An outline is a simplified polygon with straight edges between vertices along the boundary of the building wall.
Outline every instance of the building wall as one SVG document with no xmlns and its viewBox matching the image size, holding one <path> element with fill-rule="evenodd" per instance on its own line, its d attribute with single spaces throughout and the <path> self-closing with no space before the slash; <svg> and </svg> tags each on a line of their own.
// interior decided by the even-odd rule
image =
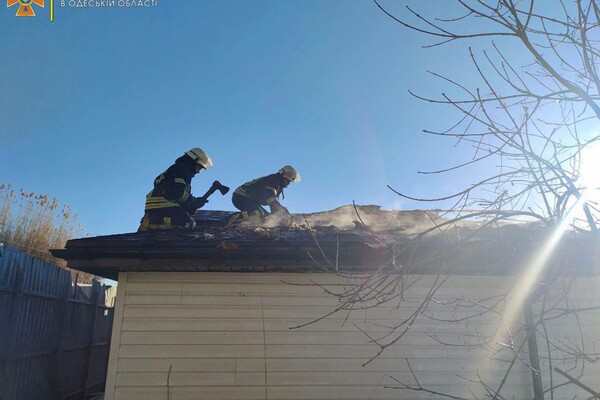
<svg viewBox="0 0 600 400">
<path fill-rule="evenodd" d="M 490 313 L 456 322 L 477 312 L 480 307 L 457 299 L 486 299 L 505 292 L 516 280 L 509 277 L 451 277 L 436 294 L 435 299 L 400 340 L 386 349 L 378 358 L 365 365 L 381 349 L 368 338 L 383 338 L 391 326 L 410 317 L 419 301 L 425 298 L 435 277 L 409 277 L 412 284 L 405 292 L 402 301 L 367 310 L 341 311 L 320 320 L 339 304 L 337 299 L 324 290 L 343 290 L 344 280 L 333 275 L 315 274 L 240 273 L 120 273 L 106 395 L 106 400 L 201 399 L 414 399 L 436 398 L 431 392 L 390 389 L 400 382 L 416 386 L 415 376 L 424 388 L 467 398 L 484 398 L 486 390 L 478 380 L 496 387 L 500 385 L 512 353 L 509 345 L 467 346 L 492 335 L 498 327 L 499 317 Z M 528 354 L 521 350 L 524 359 L 515 363 L 502 392 L 503 398 L 532 399 L 531 371 L 525 364 Z M 547 322 L 547 329 L 562 340 L 581 342 L 579 329 L 574 329 L 571 321 L 558 318 Z M 575 285 L 579 301 L 590 304 L 599 299 L 596 290 L 600 281 L 595 279 L 578 279 Z M 596 310 L 584 323 L 587 339 L 600 338 L 600 315 Z M 576 390 L 570 385 L 555 393 L 555 399 L 572 398 Z M 523 329 L 516 324 L 513 334 L 515 348 L 523 342 Z M 600 375 L 600 369 L 595 364 L 588 366 L 582 379 Z M 542 360 L 543 372 L 548 369 L 548 358 Z"/>
</svg>

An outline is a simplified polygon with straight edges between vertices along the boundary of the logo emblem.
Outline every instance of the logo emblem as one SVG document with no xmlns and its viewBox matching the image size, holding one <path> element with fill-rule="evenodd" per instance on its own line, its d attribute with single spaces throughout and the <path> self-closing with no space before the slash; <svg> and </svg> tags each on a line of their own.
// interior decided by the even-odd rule
<svg viewBox="0 0 600 400">
<path fill-rule="evenodd" d="M 24 16 L 28 17 L 35 16 L 35 13 L 33 9 L 33 4 L 44 7 L 44 0 L 7 0 L 7 7 L 10 7 L 19 4 L 19 7 L 17 11 L 16 16 Z"/>
</svg>

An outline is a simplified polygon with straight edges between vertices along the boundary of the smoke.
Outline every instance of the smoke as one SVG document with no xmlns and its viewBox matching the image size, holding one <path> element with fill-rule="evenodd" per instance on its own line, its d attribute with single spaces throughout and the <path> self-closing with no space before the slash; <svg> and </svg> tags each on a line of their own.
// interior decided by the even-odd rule
<svg viewBox="0 0 600 400">
<path fill-rule="evenodd" d="M 272 214 L 263 219 L 249 219 L 241 223 L 239 227 L 248 228 L 304 227 L 319 228 L 334 228 L 340 230 L 362 229 L 363 225 L 375 232 L 390 232 L 408 235 L 419 233 L 427 229 L 433 228 L 448 220 L 441 217 L 434 212 L 417 210 L 410 211 L 382 210 L 380 206 L 374 205 L 366 205 L 362 206 L 344 205 L 333 210 L 306 214 L 294 214 L 288 215 Z M 462 224 L 475 227 L 476 222 Z"/>
</svg>

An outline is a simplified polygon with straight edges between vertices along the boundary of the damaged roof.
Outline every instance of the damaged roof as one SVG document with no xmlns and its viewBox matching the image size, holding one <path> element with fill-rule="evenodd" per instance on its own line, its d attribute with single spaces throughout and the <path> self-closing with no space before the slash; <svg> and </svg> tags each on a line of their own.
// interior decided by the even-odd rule
<svg viewBox="0 0 600 400">
<path fill-rule="evenodd" d="M 107 278 L 116 279 L 120 271 L 143 271 L 262 272 L 276 271 L 289 272 L 366 272 L 386 268 L 392 270 L 410 268 L 410 273 L 439 273 L 501 275 L 517 273 L 534 255 L 535 249 L 542 247 L 545 235 L 538 230 L 514 224 L 480 231 L 475 240 L 464 241 L 465 237 L 478 228 L 478 222 L 466 222 L 445 231 L 440 229 L 424 239 L 414 240 L 417 234 L 425 229 L 434 228 L 447 220 L 433 212 L 419 211 L 384 211 L 378 206 L 356 206 L 348 205 L 329 211 L 306 214 L 293 214 L 287 219 L 248 220 L 227 225 L 234 212 L 201 210 L 194 215 L 197 225 L 193 230 L 166 230 L 130 233 L 69 240 L 64 249 L 51 250 L 52 254 L 67 261 L 68 267 Z M 570 241 L 561 241 L 560 257 L 554 257 L 553 264 L 565 266 L 586 263 L 595 247 L 581 251 L 580 240 L 575 247 Z"/>
</svg>

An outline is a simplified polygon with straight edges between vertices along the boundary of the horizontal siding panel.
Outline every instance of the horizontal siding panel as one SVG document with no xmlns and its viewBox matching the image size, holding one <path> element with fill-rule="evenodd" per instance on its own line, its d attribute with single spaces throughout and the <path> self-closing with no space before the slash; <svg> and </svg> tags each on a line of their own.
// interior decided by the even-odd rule
<svg viewBox="0 0 600 400">
<path fill-rule="evenodd" d="M 336 296 L 328 295 L 284 295 L 274 294 L 270 295 L 254 293 L 234 293 L 198 294 L 135 292 L 127 294 L 125 304 L 132 305 L 172 305 L 176 304 L 218 306 L 256 306 L 303 307 L 325 307 L 334 308 L 343 305 Z M 469 301 L 459 298 L 455 295 L 435 296 L 436 301 L 429 304 L 428 309 L 453 311 L 457 308 L 465 310 L 484 310 L 479 306 L 475 306 Z M 414 310 L 426 297 L 422 296 L 404 296 L 402 301 L 396 300 L 380 305 L 373 302 L 367 303 L 357 303 L 351 307 L 355 309 L 369 309 L 375 306 L 379 309 L 388 310 L 399 308 Z M 597 301 L 577 302 L 580 307 L 596 305 Z M 487 305 L 493 305 L 496 301 L 487 300 L 481 304 Z M 471 301 L 481 301 L 471 297 Z"/>
<path fill-rule="evenodd" d="M 180 332 L 123 332 L 121 338 L 121 344 L 176 344 L 180 345 L 187 344 L 215 344 L 219 345 L 252 344 L 264 344 L 264 336 L 262 332 L 190 332 L 182 331 Z"/>
<path fill-rule="evenodd" d="M 432 390 L 469 398 L 486 398 L 485 388 L 464 378 L 476 380 L 478 372 L 488 384 L 498 385 L 509 365 L 496 359 L 511 360 L 515 355 L 507 348 L 496 354 L 482 348 L 459 346 L 479 341 L 474 335 L 490 336 L 498 329 L 499 317 L 491 314 L 477 316 L 483 309 L 469 301 L 476 301 L 488 306 L 498 301 L 489 297 L 503 293 L 515 283 L 515 277 L 451 277 L 437 292 L 425 315 L 419 315 L 407 334 L 395 345 L 388 348 L 376 359 L 364 366 L 381 349 L 367 337 L 380 338 L 393 326 L 408 318 L 426 295 L 436 277 L 406 276 L 407 286 L 402 301 L 398 299 L 368 310 L 340 311 L 320 321 L 340 304 L 338 298 L 327 294 L 316 282 L 337 293 L 341 293 L 349 287 L 343 278 L 325 274 L 231 273 L 130 273 L 126 290 L 123 327 L 119 354 L 116 399 L 166 399 L 168 378 L 170 399 L 269 399 L 274 400 L 411 399 L 430 398 L 430 394 L 405 390 L 384 389 L 385 385 L 394 385 L 393 377 L 410 384 L 416 383 L 405 359 L 408 359 L 421 384 Z M 572 284 L 569 307 L 596 306 L 600 300 L 600 278 L 585 278 L 563 284 Z M 531 372 L 518 360 L 502 394 L 506 398 L 531 400 Z M 581 339 L 572 315 L 546 321 L 546 326 L 554 340 L 581 347 Z M 600 317 L 600 311 L 589 311 L 580 317 L 586 349 L 596 339 Z M 516 315 L 510 326 L 516 343 L 520 343 L 524 334 L 521 315 Z M 555 393 L 555 400 L 573 397 L 576 389 L 570 385 Z M 589 377 L 600 374 L 599 367 L 589 364 L 582 380 L 593 386 Z M 427 336 L 427 332 L 458 346 L 444 346 Z M 559 301 L 560 288 L 553 288 L 548 305 Z M 548 362 L 542 358 L 543 382 L 548 383 Z M 540 344 L 540 356 L 545 356 L 544 340 Z M 520 354 L 527 361 L 527 351 Z M 458 323 L 451 320 L 465 319 Z"/>
<path fill-rule="evenodd" d="M 212 306 L 261 306 L 261 297 L 257 295 L 232 295 L 226 294 L 208 295 L 204 294 L 200 295 L 184 295 L 180 293 L 174 293 L 154 294 L 146 292 L 139 293 L 131 293 L 126 296 L 126 304 L 131 305 L 165 305 L 182 304 Z"/>
<path fill-rule="evenodd" d="M 172 371 L 189 372 L 264 372 L 265 360 L 261 358 L 249 359 L 207 359 L 161 358 L 121 358 L 118 363 L 120 372 L 157 372 L 166 373 L 172 366 Z M 278 372 L 383 372 L 392 374 L 396 372 L 411 372 L 404 359 L 384 358 L 379 358 L 364 366 L 366 359 L 333 358 L 309 359 L 268 359 L 266 363 L 269 373 Z M 423 359 L 415 358 L 409 359 L 413 370 L 417 372 L 442 372 L 453 371 L 457 374 L 471 374 L 481 371 L 503 373 L 508 366 L 497 363 L 491 363 L 486 359 L 478 357 L 459 359 Z M 513 371 L 529 373 L 529 369 L 521 363 L 513 365 Z M 597 369 L 593 369 L 589 373 L 594 373 Z"/>
<path fill-rule="evenodd" d="M 163 386 L 167 386 L 167 378 L 170 387 L 187 386 L 187 387 L 210 386 L 264 386 L 265 380 L 265 376 L 264 372 L 259 373 L 245 372 L 200 372 L 174 372 L 172 369 L 171 373 L 165 372 L 161 373 L 135 372 L 120 372 L 117 376 L 117 387 L 145 386 L 154 386 L 158 385 Z"/>
<path fill-rule="evenodd" d="M 219 331 L 263 331 L 263 323 L 261 319 L 197 319 L 175 318 L 130 318 L 123 320 L 123 331 Z"/>
<path fill-rule="evenodd" d="M 172 371 L 159 373 L 120 372 L 117 377 L 117 387 L 167 385 L 167 378 L 170 387 L 185 386 L 197 387 L 202 386 L 264 386 L 265 380 L 265 373 L 229 372 L 176 372 Z M 365 386 L 392 385 L 396 383 L 389 373 L 375 372 L 305 372 L 291 373 L 269 372 L 267 378 L 270 386 L 342 386 L 346 385 L 357 386 Z M 418 373 L 419 382 L 423 385 L 435 385 L 460 386 L 466 383 L 464 378 L 477 380 L 476 374 L 462 378 L 456 374 L 449 372 Z M 512 374 L 508 383 L 509 385 L 529 387 L 528 379 L 530 375 L 526 373 Z M 499 384 L 502 377 L 488 374 L 480 374 L 481 379 L 492 386 Z M 405 382 L 413 382 L 413 376 L 409 373 L 393 375 L 395 379 Z"/>
<path fill-rule="evenodd" d="M 152 387 L 116 387 L 115 400 L 164 400 L 169 398 L 173 400 L 265 400 L 265 391 L 264 387 L 241 386 L 235 387 L 214 387 L 210 388 L 206 387 L 170 387 L 167 395 L 167 386 L 156 386 Z"/>
<path fill-rule="evenodd" d="M 390 327 L 394 326 L 396 321 L 371 319 L 367 322 L 360 320 L 345 321 L 342 319 L 337 319 L 329 318 L 317 321 L 305 318 L 303 319 L 268 319 L 264 321 L 266 331 L 272 332 L 293 330 L 303 332 L 355 332 L 359 331 L 370 332 L 389 332 Z M 464 324 L 459 324 L 434 321 L 421 316 L 411 326 L 411 331 L 422 332 L 429 329 L 433 332 L 469 332 L 494 330 L 498 324 L 490 321 L 485 322 L 474 320 Z M 301 328 L 293 329 L 299 326 L 303 326 Z"/>
<path fill-rule="evenodd" d="M 171 366 L 172 371 L 185 372 L 264 372 L 265 368 L 265 362 L 263 358 L 247 359 L 209 359 L 211 358 L 197 359 L 165 358 L 149 358 L 131 359 L 123 358 L 119 360 L 118 369 L 122 372 L 167 372 Z"/>
<path fill-rule="evenodd" d="M 127 293 L 125 300 L 125 305 L 171 305 L 182 304 L 182 295 L 179 293 L 163 293 L 141 292 L 139 293 Z"/>
<path fill-rule="evenodd" d="M 123 331 L 263 331 L 263 323 L 262 319 L 216 319 L 184 318 L 130 318 L 123 321 Z M 355 332 L 359 331 L 384 333 L 389 331 L 388 326 L 394 325 L 388 320 L 371 320 L 367 323 L 362 320 L 355 320 L 344 323 L 344 319 L 326 319 L 318 321 L 314 319 L 283 319 L 275 320 L 271 319 L 263 321 L 267 332 L 286 332 L 290 331 L 309 332 Z M 435 333 L 442 332 L 450 333 L 457 332 L 472 334 L 476 332 L 486 332 L 495 331 L 497 323 L 473 320 L 463 324 L 440 322 L 421 317 L 411 326 L 411 331 L 420 332 L 430 331 Z M 293 329 L 303 324 L 303 328 Z"/>
<path fill-rule="evenodd" d="M 215 308 L 191 306 L 142 306 L 126 305 L 124 309 L 124 316 L 126 319 L 132 317 L 157 318 L 231 318 L 237 319 L 252 318 L 261 318 L 262 312 L 260 308 L 243 307 L 233 307 L 227 308 L 221 307 Z"/>
<path fill-rule="evenodd" d="M 216 272 L 212 273 L 184 272 L 171 273 L 159 272 L 129 272 L 128 281 L 136 283 L 143 282 L 158 282 L 195 283 L 199 282 L 203 283 L 207 282 L 213 284 L 227 284 L 233 282 L 242 282 L 245 284 L 279 284 L 283 282 L 287 282 L 291 279 L 296 283 L 300 283 L 309 284 L 317 280 L 328 283 L 345 283 L 345 279 L 330 274 L 300 273 L 283 274 L 271 273 L 220 273 Z"/>
<path fill-rule="evenodd" d="M 296 330 L 284 332 L 267 332 L 266 336 L 261 332 L 247 332 L 241 331 L 225 332 L 155 331 L 144 331 L 138 332 L 126 331 L 121 334 L 121 344 L 175 344 L 179 345 L 190 344 L 262 344 L 266 341 L 266 345 L 364 345 L 372 343 L 371 339 L 364 333 L 358 331 L 350 332 L 304 332 Z M 458 345 L 473 344 L 479 343 L 483 340 L 476 337 L 465 338 L 462 334 L 444 333 L 437 333 L 435 337 L 444 343 L 449 343 Z M 429 345 L 438 343 L 431 337 L 422 333 L 415 332 L 404 335 L 402 344 L 418 345 Z M 390 337 L 383 339 L 384 333 L 376 335 L 370 335 L 372 339 L 390 340 Z"/>
<path fill-rule="evenodd" d="M 264 356 L 264 345 L 122 345 L 119 352 L 120 358 L 223 358 L 256 358 Z"/>
<path fill-rule="evenodd" d="M 320 345 L 359 345 L 372 343 L 371 338 L 375 340 L 389 341 L 394 335 L 384 338 L 385 332 L 368 337 L 365 333 L 357 331 L 355 332 L 312 332 L 309 334 L 296 330 L 285 332 L 266 332 L 266 341 L 267 345 L 303 345 L 307 344 Z M 460 344 L 473 344 L 480 343 L 481 339 L 475 337 L 465 338 L 464 334 L 448 334 L 439 332 L 435 334 L 439 340 L 445 343 Z M 424 345 L 437 343 L 433 338 L 420 332 L 414 332 L 405 334 L 402 340 L 402 344 L 424 344 Z"/>
<path fill-rule="evenodd" d="M 268 373 L 277 372 L 377 372 L 395 373 L 400 372 L 411 372 L 405 359 L 391 358 L 377 358 L 365 366 L 366 359 L 331 358 L 311 359 L 288 359 L 267 359 L 267 367 Z M 459 360 L 438 358 L 422 359 L 418 355 L 408 358 L 413 372 L 443 372 L 452 371 L 457 374 L 475 373 L 479 371 L 493 371 L 500 373 L 506 371 L 507 366 L 499 363 L 490 363 L 487 359 L 479 357 L 465 358 Z M 513 366 L 513 371 L 530 373 L 529 369 L 521 363 Z"/>
<path fill-rule="evenodd" d="M 127 294 L 169 293 L 176 294 L 204 293 L 237 295 L 241 296 L 260 295 L 303 295 L 307 294 L 321 296 L 329 295 L 327 291 L 340 295 L 345 294 L 350 287 L 310 286 L 287 284 L 256 285 L 234 284 L 221 284 L 217 285 L 200 283 L 196 284 L 160 283 L 130 283 L 127 288 Z M 454 288 L 445 285 L 436 290 L 434 297 L 444 300 L 453 299 L 465 299 L 473 301 L 477 301 L 499 295 L 504 294 L 507 289 L 500 287 L 483 287 L 477 286 Z M 404 292 L 408 299 L 417 298 L 425 298 L 431 287 L 415 287 L 407 288 Z M 399 300 L 393 299 L 392 304 Z"/>
<path fill-rule="evenodd" d="M 165 293 L 181 293 L 183 289 L 184 283 L 163 283 L 159 282 L 153 283 L 154 282 L 146 283 L 143 282 L 139 283 L 130 282 L 128 274 L 128 282 L 126 288 L 126 294 L 138 292 Z"/>
<path fill-rule="evenodd" d="M 249 318 L 260 318 L 264 315 L 264 319 L 317 319 L 329 314 L 334 310 L 329 307 L 299 307 L 295 308 L 270 306 L 271 307 L 209 307 L 190 305 L 171 306 L 167 305 L 156 306 L 126 305 L 124 311 L 125 318 L 232 318 L 240 319 Z M 392 320 L 398 322 L 410 317 L 415 309 L 402 309 L 396 310 L 375 308 L 368 310 L 357 310 L 349 312 L 345 310 L 338 311 L 327 318 L 332 319 L 343 319 L 358 320 L 372 319 L 381 320 Z M 419 318 L 432 318 L 448 320 L 460 318 L 472 317 L 476 312 L 469 310 L 451 310 L 437 310 L 427 313 Z M 490 313 L 478 317 L 478 321 L 493 321 L 498 320 L 498 316 Z"/>
<path fill-rule="evenodd" d="M 175 400 L 263 400 L 267 398 L 273 400 L 378 400 L 417 400 L 431 397 L 422 397 L 422 392 L 388 389 L 383 387 L 357 386 L 325 387 L 285 386 L 269 387 L 266 398 L 263 387 L 256 386 L 222 387 L 170 387 L 168 396 L 166 386 L 155 386 L 153 387 L 116 387 L 115 400 L 164 400 L 168 398 Z M 486 391 L 479 386 L 459 387 L 436 386 L 430 387 L 434 390 L 450 392 L 457 396 L 462 396 L 468 398 L 473 398 L 473 392 L 480 398 L 485 398 Z M 530 400 L 532 395 L 524 391 L 523 387 L 515 387 L 505 386 L 506 392 L 511 400 Z M 557 400 L 563 400 L 569 397 L 555 398 Z"/>
<path fill-rule="evenodd" d="M 346 310 L 340 310 L 328 316 L 328 319 L 341 319 L 360 320 L 370 319 L 383 320 L 390 320 L 399 322 L 412 316 L 414 312 L 414 308 L 396 310 L 375 308 L 367 310 L 357 310 L 349 312 Z M 329 307 L 293 308 L 278 307 L 263 307 L 264 315 L 265 319 L 295 318 L 308 319 L 317 319 L 328 315 L 334 310 Z M 456 310 L 450 309 L 445 309 L 432 312 L 427 311 L 421 318 L 452 319 L 470 317 L 477 313 L 477 311 L 460 309 Z M 478 321 L 491 321 L 498 320 L 498 316 L 491 313 L 487 313 L 478 317 Z"/>
<path fill-rule="evenodd" d="M 406 390 L 396 390 L 383 387 L 383 385 L 374 387 L 366 386 L 326 386 L 322 387 L 316 386 L 280 386 L 268 387 L 268 399 L 291 400 L 395 400 L 401 399 L 403 400 L 422 399 L 437 399 L 422 392 L 417 392 Z M 450 393 L 454 395 L 471 399 L 474 398 L 473 393 L 480 399 L 486 398 L 486 393 L 485 389 L 472 383 L 470 386 L 464 386 L 452 387 L 445 385 L 441 385 L 429 386 L 428 389 L 440 392 Z M 505 398 L 513 400 L 531 400 L 531 395 L 525 391 L 522 386 L 510 387 L 512 386 L 505 386 L 503 393 L 505 393 Z"/>
<path fill-rule="evenodd" d="M 177 283 L 192 284 L 197 282 L 215 284 L 229 284 L 233 282 L 242 283 L 246 285 L 256 285 L 281 284 L 302 285 L 318 283 L 323 284 L 339 284 L 344 285 L 349 281 L 345 278 L 331 274 L 313 273 L 200 273 L 192 272 L 188 273 L 182 272 L 173 273 L 157 272 L 130 272 L 128 276 L 128 282 L 133 283 Z M 503 288 L 510 287 L 518 278 L 504 276 L 451 276 L 445 281 L 444 286 L 454 288 L 464 289 L 466 287 Z M 405 286 L 429 288 L 438 278 L 434 275 L 406 275 L 404 278 Z M 363 280 L 365 275 L 357 274 L 348 276 L 351 282 L 359 282 Z M 586 287 L 595 286 L 593 282 L 588 283 L 577 281 L 571 286 L 575 288 L 579 286 Z M 600 278 L 590 278 L 591 282 L 595 280 L 596 284 L 600 284 Z"/>
<path fill-rule="evenodd" d="M 205 294 L 247 296 L 261 296 L 312 295 L 322 297 L 329 297 L 336 299 L 335 294 L 342 295 L 348 292 L 349 287 L 337 286 L 307 286 L 287 284 L 254 285 L 236 284 L 221 284 L 217 285 L 200 283 L 196 284 L 174 283 L 167 283 L 163 284 L 158 283 L 134 283 L 128 284 L 127 295 L 138 294 L 166 293 L 175 294 L 196 294 L 201 293 Z M 445 301 L 453 299 L 463 299 L 474 301 L 486 300 L 493 301 L 491 297 L 504 294 L 506 290 L 501 287 L 494 287 L 490 288 L 477 286 L 457 288 L 449 287 L 445 285 L 436 290 L 433 297 Z M 404 292 L 405 298 L 411 301 L 415 301 L 426 297 L 430 289 L 429 287 L 415 287 L 408 288 Z M 399 299 L 395 298 L 389 301 L 391 305 L 395 305 Z"/>
<path fill-rule="evenodd" d="M 379 352 L 379 346 L 373 344 L 371 345 L 339 345 L 335 346 L 327 345 L 273 345 L 267 346 L 267 357 L 276 358 L 364 358 L 365 362 Z M 478 347 L 472 348 L 468 348 L 438 345 L 397 345 L 384 351 L 379 357 L 388 358 L 425 358 L 432 359 L 451 358 L 456 359 L 491 356 L 491 352 Z M 507 349 L 500 354 L 512 354 Z"/>
<path fill-rule="evenodd" d="M 272 372 L 268 371 L 268 382 L 270 386 L 342 386 L 346 385 L 359 386 L 393 385 L 397 383 L 393 378 L 410 384 L 415 382 L 410 372 L 392 374 L 383 372 Z M 464 374 L 462 378 L 459 373 L 447 372 L 418 372 L 417 377 L 421 385 L 446 385 L 451 386 L 470 385 L 464 378 L 478 380 L 476 373 Z M 506 384 L 529 387 L 530 371 L 512 374 Z M 480 373 L 481 379 L 493 386 L 499 384 L 502 379 L 502 375 L 489 373 Z"/>
<path fill-rule="evenodd" d="M 121 358 L 251 358 L 264 357 L 264 345 L 122 345 L 119 354 Z M 379 347 L 375 345 L 340 345 L 336 346 L 322 345 L 272 345 L 266 347 L 267 357 L 274 358 L 360 358 L 366 361 L 377 353 Z M 425 346 L 412 345 L 408 346 L 397 346 L 381 354 L 382 358 L 414 358 L 416 354 L 420 358 L 453 358 L 457 359 L 489 356 L 491 353 L 480 348 L 466 349 L 458 347 L 435 345 Z M 506 349 L 505 354 L 511 354 Z"/>
</svg>

